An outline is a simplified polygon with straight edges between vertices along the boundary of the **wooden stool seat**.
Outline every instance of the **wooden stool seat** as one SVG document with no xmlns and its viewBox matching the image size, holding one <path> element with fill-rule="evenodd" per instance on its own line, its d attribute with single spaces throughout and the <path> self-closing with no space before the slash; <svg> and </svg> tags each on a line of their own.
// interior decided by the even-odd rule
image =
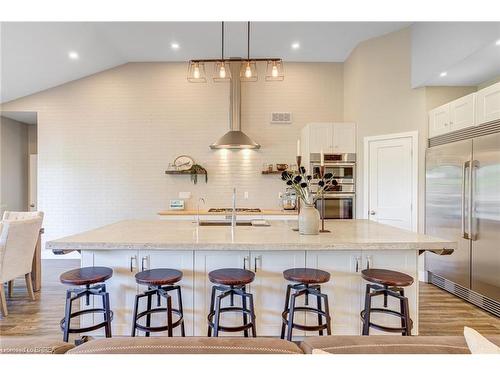
<svg viewBox="0 0 500 375">
<path fill-rule="evenodd" d="M 218 269 L 210 272 L 208 276 L 210 281 L 215 284 L 231 286 L 241 285 L 245 285 L 250 283 L 255 279 L 255 274 L 249 270 L 233 268 L 227 268 L 223 269 Z"/>
<path fill-rule="evenodd" d="M 330 279 L 330 273 L 318 269 L 306 268 L 294 268 L 283 271 L 284 278 L 289 281 L 306 284 L 318 284 L 328 282 Z"/>
<path fill-rule="evenodd" d="M 406 274 L 400 272 L 384 269 L 366 269 L 361 271 L 361 275 L 364 280 L 378 284 L 390 287 L 403 287 L 410 286 L 415 281 L 412 277 Z"/>
<path fill-rule="evenodd" d="M 136 282 L 139 284 L 148 285 L 155 285 L 159 286 L 166 285 L 170 285 L 175 283 L 181 280 L 183 276 L 182 272 L 178 270 L 165 268 L 159 268 L 155 269 L 147 270 L 140 272 L 135 275 Z"/>
<path fill-rule="evenodd" d="M 89 285 L 102 282 L 112 277 L 113 273 L 113 269 L 106 267 L 84 267 L 82 268 L 74 269 L 66 272 L 60 275 L 60 279 L 61 283 L 71 285 Z"/>
</svg>

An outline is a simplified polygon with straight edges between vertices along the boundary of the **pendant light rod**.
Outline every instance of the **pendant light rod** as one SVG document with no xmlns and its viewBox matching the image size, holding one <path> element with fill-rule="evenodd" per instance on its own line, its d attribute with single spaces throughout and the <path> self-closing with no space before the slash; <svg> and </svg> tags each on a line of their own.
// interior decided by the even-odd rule
<svg viewBox="0 0 500 375">
<path fill-rule="evenodd" d="M 222 21 L 222 28 L 221 32 L 222 38 L 222 46 L 221 59 L 223 62 L 224 58 L 224 21 Z"/>
<path fill-rule="evenodd" d="M 247 60 L 250 60 L 250 28 L 250 21 L 248 21 L 247 24 Z"/>
</svg>

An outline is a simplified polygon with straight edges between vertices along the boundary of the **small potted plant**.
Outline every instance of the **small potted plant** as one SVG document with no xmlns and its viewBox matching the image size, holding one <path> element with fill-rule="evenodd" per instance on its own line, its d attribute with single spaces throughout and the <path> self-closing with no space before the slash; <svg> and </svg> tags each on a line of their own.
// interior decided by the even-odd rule
<svg viewBox="0 0 500 375">
<path fill-rule="evenodd" d="M 309 234 L 311 235 L 319 233 L 320 215 L 318 211 L 315 207 L 315 202 L 320 198 L 324 192 L 337 185 L 337 181 L 333 177 L 332 173 L 325 173 L 317 183 L 318 187 L 314 193 L 311 189 L 312 175 L 306 175 L 306 171 L 304 167 L 300 167 L 298 171 L 294 173 L 288 171 L 284 171 L 281 176 L 286 185 L 292 187 L 303 204 L 299 214 L 299 234 Z"/>
</svg>

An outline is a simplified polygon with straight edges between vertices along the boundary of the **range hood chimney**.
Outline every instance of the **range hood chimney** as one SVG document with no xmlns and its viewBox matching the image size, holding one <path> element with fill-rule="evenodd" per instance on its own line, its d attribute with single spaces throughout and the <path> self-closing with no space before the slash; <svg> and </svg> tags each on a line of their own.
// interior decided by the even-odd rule
<svg viewBox="0 0 500 375">
<path fill-rule="evenodd" d="M 261 145 L 254 141 L 244 133 L 241 130 L 241 93 L 240 70 L 241 62 L 233 62 L 229 63 L 231 71 L 230 92 L 230 99 L 229 118 L 230 130 L 209 147 L 212 149 L 259 149 Z"/>
</svg>

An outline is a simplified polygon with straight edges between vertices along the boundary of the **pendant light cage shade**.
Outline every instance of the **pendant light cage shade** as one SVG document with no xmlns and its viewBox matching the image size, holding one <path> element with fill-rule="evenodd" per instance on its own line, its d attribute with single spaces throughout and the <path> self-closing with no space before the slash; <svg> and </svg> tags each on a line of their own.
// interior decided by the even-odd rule
<svg viewBox="0 0 500 375">
<path fill-rule="evenodd" d="M 283 81 L 284 79 L 284 73 L 283 62 L 280 58 L 280 60 L 269 60 L 267 63 L 266 73 L 265 80 L 268 81 Z"/>
<path fill-rule="evenodd" d="M 252 81 L 257 81 L 258 79 L 257 69 L 256 62 L 251 60 L 247 60 L 249 61 L 246 61 L 241 64 L 240 75 L 240 80 L 245 82 Z"/>
<path fill-rule="evenodd" d="M 214 65 L 214 73 L 213 78 L 214 82 L 226 82 L 231 80 L 231 74 L 230 63 L 226 61 L 222 60 L 224 61 L 216 61 Z"/>
<path fill-rule="evenodd" d="M 206 82 L 206 78 L 205 67 L 204 62 L 195 61 L 191 61 L 189 62 L 188 71 L 188 76 L 187 78 L 189 82 L 196 83 L 204 83 Z"/>
</svg>

